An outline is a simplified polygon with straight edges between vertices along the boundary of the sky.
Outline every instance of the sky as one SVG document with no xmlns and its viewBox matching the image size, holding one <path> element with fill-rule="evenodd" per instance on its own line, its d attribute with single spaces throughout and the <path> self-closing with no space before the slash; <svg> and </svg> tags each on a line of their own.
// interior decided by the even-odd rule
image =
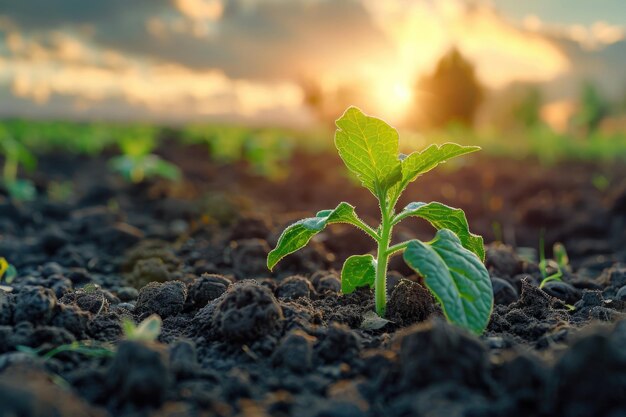
<svg viewBox="0 0 626 417">
<path fill-rule="evenodd" d="M 212 120 L 294 125 L 310 124 L 314 116 L 306 107 L 303 86 L 312 81 L 328 94 L 347 86 L 357 86 L 365 109 L 394 121 L 404 118 L 412 102 L 416 80 L 432 69 L 438 58 L 453 45 L 474 62 L 480 81 L 494 92 L 504 90 L 516 83 L 538 83 L 545 87 L 547 99 L 554 104 L 574 100 L 582 80 L 594 80 L 608 96 L 626 93 L 626 7 L 623 0 L 281 0 L 0 0 L 0 116 L 89 119 L 153 120 L 171 122 Z"/>
</svg>

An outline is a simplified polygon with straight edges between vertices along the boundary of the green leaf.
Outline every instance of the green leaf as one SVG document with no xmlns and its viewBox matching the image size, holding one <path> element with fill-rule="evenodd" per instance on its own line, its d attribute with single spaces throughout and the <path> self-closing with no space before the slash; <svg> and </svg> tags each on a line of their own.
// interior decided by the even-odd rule
<svg viewBox="0 0 626 417">
<path fill-rule="evenodd" d="M 14 161 L 20 164 L 28 171 L 32 171 L 36 168 L 37 162 L 36 158 L 23 144 L 12 137 L 8 136 L 9 137 L 3 137 L 0 143 L 0 153 L 4 154 L 6 158 Z"/>
<path fill-rule="evenodd" d="M 136 332 L 137 326 L 132 319 L 126 317 L 122 320 L 121 324 L 122 330 L 125 336 L 125 338 L 131 340 L 134 336 Z"/>
<path fill-rule="evenodd" d="M 413 152 L 402 160 L 401 168 L 402 172 L 402 181 L 405 185 L 413 181 L 419 176 L 433 169 L 438 165 L 458 156 L 478 151 L 482 148 L 475 146 L 464 146 L 453 143 L 445 143 L 441 145 L 434 144 L 419 152 Z"/>
<path fill-rule="evenodd" d="M 318 212 L 315 217 L 303 219 L 287 227 L 281 235 L 275 248 L 268 254 L 267 261 L 268 269 L 272 270 L 277 263 L 284 257 L 304 247 L 310 240 L 315 235 L 323 230 L 328 224 L 341 223 L 347 223 L 356 225 L 360 222 L 356 214 L 352 205 L 342 202 L 333 210 L 325 210 Z"/>
<path fill-rule="evenodd" d="M 162 321 L 159 315 L 155 314 L 152 314 L 141 322 L 136 328 L 133 335 L 132 339 L 142 341 L 155 341 L 161 333 Z"/>
<path fill-rule="evenodd" d="M 168 180 L 177 182 L 181 180 L 182 175 L 180 169 L 175 165 L 171 163 L 159 158 L 154 160 L 150 164 L 149 169 L 146 169 L 146 176 L 159 176 Z"/>
<path fill-rule="evenodd" d="M 485 257 L 485 251 L 482 237 L 471 233 L 469 227 L 464 211 L 461 209 L 453 208 L 438 202 L 425 203 L 421 202 L 412 202 L 405 207 L 398 215 L 398 219 L 402 219 L 410 216 L 414 216 L 422 218 L 428 221 L 437 229 L 448 229 L 458 236 L 463 246 L 474 253 L 483 261 Z"/>
<path fill-rule="evenodd" d="M 387 190 L 402 178 L 401 165 L 398 156 L 398 143 L 399 139 L 397 131 L 381 119 L 367 116 L 359 109 L 351 106 L 336 122 L 338 128 L 335 135 L 335 144 L 342 159 L 349 170 L 380 200 L 386 197 Z"/>
<path fill-rule="evenodd" d="M 476 255 L 463 247 L 458 237 L 451 230 L 443 229 L 438 231 L 436 237 L 432 242 L 426 243 L 414 240 L 409 243 L 404 254 L 404 261 L 413 269 L 423 276 L 425 284 L 432 292 L 441 305 L 447 320 L 480 335 L 487 326 L 493 306 L 493 292 L 489 275 L 485 267 Z"/>
<path fill-rule="evenodd" d="M 136 156 L 122 155 L 114 157 L 109 162 L 113 170 L 119 173 L 128 181 L 138 183 L 142 181 L 146 178 L 150 178 L 159 176 L 172 181 L 179 181 L 182 175 L 179 168 L 173 164 L 168 162 L 153 154 Z"/>
<path fill-rule="evenodd" d="M 122 327 L 126 340 L 143 341 L 151 342 L 157 339 L 161 332 L 162 324 L 162 320 L 158 314 L 153 314 L 146 318 L 138 325 L 135 324 L 131 318 L 124 318 L 122 321 Z"/>
<path fill-rule="evenodd" d="M 36 189 L 32 181 L 24 179 L 17 179 L 4 184 L 13 199 L 23 201 L 31 201 L 35 199 L 37 194 Z"/>
<path fill-rule="evenodd" d="M 341 274 L 341 279 L 342 293 L 347 294 L 352 293 L 356 288 L 368 285 L 372 287 L 375 281 L 376 269 L 376 262 L 373 256 L 368 254 L 369 255 L 358 255 L 350 256 L 344 263 Z"/>
</svg>

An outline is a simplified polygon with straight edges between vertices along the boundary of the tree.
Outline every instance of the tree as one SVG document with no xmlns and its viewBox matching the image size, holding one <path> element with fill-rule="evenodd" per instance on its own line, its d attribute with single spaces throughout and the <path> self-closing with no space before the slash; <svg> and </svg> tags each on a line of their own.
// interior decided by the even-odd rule
<svg viewBox="0 0 626 417">
<path fill-rule="evenodd" d="M 465 59 L 456 48 L 452 48 L 440 58 L 432 74 L 421 78 L 417 84 L 416 121 L 429 127 L 443 127 L 454 122 L 472 126 L 475 115 L 484 97 L 484 90 L 477 77 L 472 63 Z"/>
<path fill-rule="evenodd" d="M 576 125 L 584 129 L 587 133 L 591 133 L 597 129 L 602 121 L 609 113 L 609 106 L 606 100 L 601 95 L 597 88 L 591 82 L 586 82 L 583 86 L 579 101 L 580 108 L 574 119 Z"/>
</svg>

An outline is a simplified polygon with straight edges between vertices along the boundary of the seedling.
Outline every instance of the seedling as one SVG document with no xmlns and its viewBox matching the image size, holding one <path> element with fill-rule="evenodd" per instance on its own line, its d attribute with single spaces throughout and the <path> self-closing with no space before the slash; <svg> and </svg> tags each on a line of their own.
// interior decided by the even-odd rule
<svg viewBox="0 0 626 417">
<path fill-rule="evenodd" d="M 436 202 L 413 202 L 397 213 L 395 207 L 403 191 L 418 177 L 452 158 L 480 150 L 475 146 L 463 146 L 452 143 L 430 146 L 420 152 L 414 152 L 409 155 L 399 154 L 399 139 L 397 131 L 382 120 L 365 115 L 358 108 L 350 107 L 336 123 L 338 128 L 335 137 L 335 145 L 345 165 L 378 200 L 382 220 L 377 228 L 373 228 L 358 217 L 352 205 L 343 201 L 334 209 L 320 211 L 314 217 L 301 220 L 286 228 L 280 237 L 276 246 L 267 256 L 267 265 L 270 270 L 284 257 L 304 247 L 311 238 L 330 224 L 343 223 L 351 224 L 366 233 L 377 245 L 376 258 L 370 254 L 350 256 L 344 263 L 341 274 L 343 293 L 352 293 L 357 287 L 369 286 L 374 288 L 376 313 L 382 318 L 385 314 L 387 299 L 386 275 L 389 258 L 403 252 L 405 262 L 423 277 L 426 285 L 440 304 L 446 317 L 449 321 L 479 334 L 486 328 L 493 306 L 493 294 L 489 275 L 483 263 L 485 254 L 482 237 L 471 234 L 464 211 Z M 416 239 L 391 245 L 393 227 L 408 217 L 418 217 L 428 221 L 438 230 L 433 240 L 425 242 Z"/>
<path fill-rule="evenodd" d="M 152 314 L 137 325 L 129 318 L 125 318 L 122 322 L 122 327 L 124 334 L 126 340 L 143 341 L 151 342 L 156 340 L 161 333 L 162 321 L 158 315 Z"/>
<path fill-rule="evenodd" d="M 8 284 L 10 285 L 17 276 L 17 271 L 15 267 L 7 261 L 4 257 L 0 257 L 0 282 Z"/>
<path fill-rule="evenodd" d="M 553 245 L 553 254 L 556 268 L 556 272 L 551 275 L 548 271 L 548 265 L 549 261 L 545 257 L 545 245 L 544 230 L 541 231 L 539 246 L 539 252 L 540 260 L 538 264 L 542 278 L 539 288 L 543 289 L 548 282 L 555 281 L 562 281 L 563 271 L 569 270 L 569 259 L 564 245 L 558 242 Z"/>
<path fill-rule="evenodd" d="M 25 146 L 3 131 L 0 131 L 0 152 L 4 157 L 4 164 L 2 174 L 2 180 L 11 197 L 17 200 L 34 200 L 36 193 L 35 187 L 32 182 L 28 180 L 18 178 L 18 169 L 21 164 L 26 170 L 33 170 L 36 165 L 36 158 Z"/>
<path fill-rule="evenodd" d="M 120 138 L 118 144 L 123 154 L 110 160 L 110 164 L 113 170 L 121 174 L 128 182 L 139 183 L 148 178 L 156 177 L 160 177 L 174 181 L 178 181 L 181 176 L 180 170 L 174 165 L 164 160 L 152 152 L 156 146 L 155 134 L 152 129 L 138 127 L 133 129 L 128 128 Z"/>
</svg>

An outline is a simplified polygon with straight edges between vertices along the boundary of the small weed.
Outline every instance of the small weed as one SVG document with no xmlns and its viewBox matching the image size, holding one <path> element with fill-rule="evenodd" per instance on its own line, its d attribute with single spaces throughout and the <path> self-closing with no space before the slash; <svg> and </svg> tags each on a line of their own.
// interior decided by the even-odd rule
<svg viewBox="0 0 626 417">
<path fill-rule="evenodd" d="M 143 320 L 138 326 L 129 318 L 125 318 L 122 322 L 122 327 L 124 334 L 126 340 L 143 341 L 151 342 L 156 340 L 161 333 L 162 321 L 158 315 L 152 313 L 152 315 Z"/>
</svg>

